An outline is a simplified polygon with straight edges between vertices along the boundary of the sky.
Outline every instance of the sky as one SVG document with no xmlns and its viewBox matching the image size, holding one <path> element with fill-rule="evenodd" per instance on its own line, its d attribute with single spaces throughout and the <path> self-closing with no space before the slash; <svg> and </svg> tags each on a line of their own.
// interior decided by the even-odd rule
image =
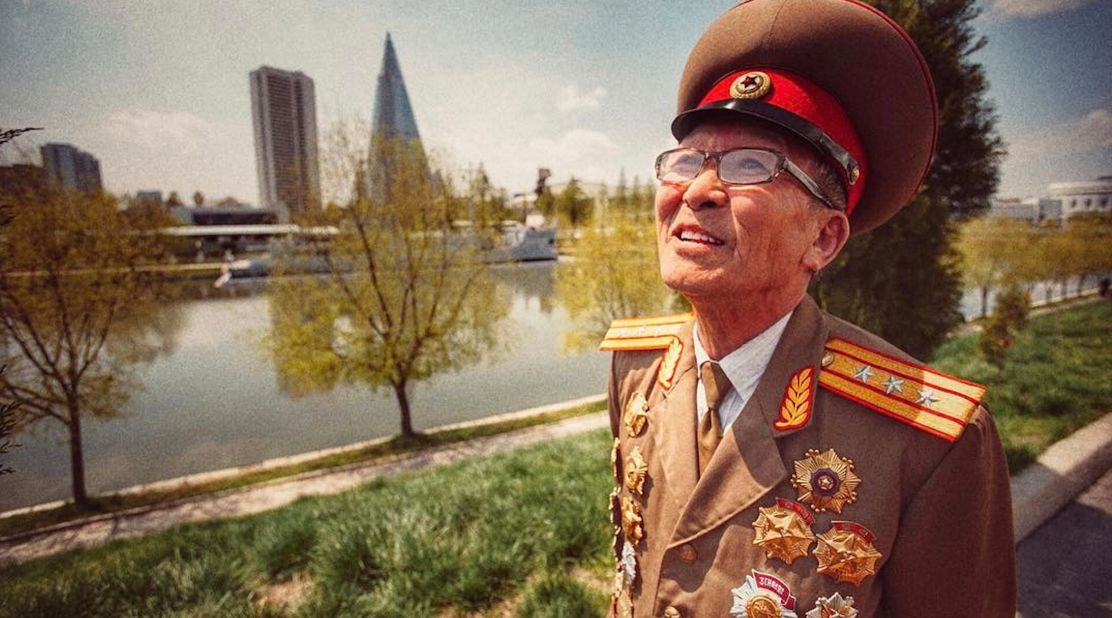
<svg viewBox="0 0 1112 618">
<path fill-rule="evenodd" d="M 304 72 L 314 80 L 321 135 L 341 121 L 370 118 L 386 32 L 391 32 L 423 141 L 457 171 L 482 163 L 495 185 L 513 192 L 531 191 L 539 167 L 551 168 L 555 177 L 615 183 L 622 170 L 647 182 L 656 153 L 675 144 L 669 134 L 677 84 L 687 53 L 705 27 L 736 0 L 675 3 L 466 0 L 444 1 L 273 1 L 0 0 L 0 127 L 44 126 L 46 130 L 25 136 L 3 154 L 9 164 L 20 150 L 37 157 L 37 144 L 67 141 L 99 158 L 106 188 L 117 193 L 154 189 L 179 192 L 185 202 L 198 189 L 212 201 L 228 195 L 256 204 L 258 200 L 248 72 L 263 65 Z M 973 24 L 989 43 L 972 58 L 986 69 L 1000 133 L 1010 151 L 1001 169 L 1000 196 L 1038 195 L 1053 181 L 1086 180 L 1112 173 L 1112 0 L 983 0 L 983 13 Z"/>
</svg>

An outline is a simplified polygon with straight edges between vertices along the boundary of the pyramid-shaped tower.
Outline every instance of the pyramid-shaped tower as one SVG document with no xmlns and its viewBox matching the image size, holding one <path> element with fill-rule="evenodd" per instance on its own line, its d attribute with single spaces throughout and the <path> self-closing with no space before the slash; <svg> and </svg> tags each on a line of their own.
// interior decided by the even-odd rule
<svg viewBox="0 0 1112 618">
<path fill-rule="evenodd" d="M 415 167 L 422 170 L 421 175 L 432 179 L 392 39 L 387 32 L 380 72 L 378 76 L 371 131 L 367 172 L 363 180 L 366 193 L 371 199 L 391 201 L 396 185 L 403 183 L 404 170 L 413 171 Z"/>
<path fill-rule="evenodd" d="M 387 32 L 380 74 L 378 76 L 374 112 L 373 131 L 395 138 L 402 138 L 419 141 L 420 137 L 393 43 L 389 33 Z"/>
</svg>

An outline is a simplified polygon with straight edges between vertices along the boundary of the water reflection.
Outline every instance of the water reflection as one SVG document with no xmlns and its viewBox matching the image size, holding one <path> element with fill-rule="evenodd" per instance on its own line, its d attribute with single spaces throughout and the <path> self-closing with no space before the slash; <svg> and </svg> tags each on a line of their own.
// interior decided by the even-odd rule
<svg viewBox="0 0 1112 618">
<path fill-rule="evenodd" d="M 261 343 L 273 327 L 273 280 L 236 281 L 218 290 L 207 281 L 178 284 L 174 303 L 160 307 L 161 319 L 171 322 L 172 342 L 164 354 L 137 368 L 133 377 L 144 386 L 122 407 L 123 415 L 109 422 L 85 426 L 89 492 L 98 493 L 187 474 L 247 464 L 397 433 L 397 405 L 393 395 L 342 383 L 327 391 L 308 392 L 297 398 L 283 392 L 275 363 Z M 438 374 L 412 388 L 413 425 L 419 430 L 604 392 L 607 356 L 592 349 L 562 353 L 563 337 L 573 326 L 555 290 L 559 273 L 568 264 L 540 263 L 491 267 L 490 276 L 498 285 L 497 305 L 506 316 L 495 324 L 504 343 L 501 354 L 489 355 L 458 371 Z M 23 446 L 4 456 L 18 472 L 0 478 L 0 510 L 69 497 L 67 450 L 48 435 L 20 435 Z"/>
</svg>

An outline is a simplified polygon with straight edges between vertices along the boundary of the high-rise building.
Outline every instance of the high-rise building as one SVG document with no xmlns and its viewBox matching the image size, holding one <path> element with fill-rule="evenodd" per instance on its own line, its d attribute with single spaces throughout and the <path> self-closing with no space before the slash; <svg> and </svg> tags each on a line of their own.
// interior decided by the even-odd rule
<svg viewBox="0 0 1112 618">
<path fill-rule="evenodd" d="M 291 216 L 319 210 L 321 206 L 314 82 L 302 72 L 292 72 L 264 66 L 250 73 L 250 80 L 260 206 L 276 210 L 283 221 L 289 221 Z"/>
<path fill-rule="evenodd" d="M 364 180 L 368 195 L 377 200 L 390 200 L 400 170 L 399 166 L 413 165 L 428 166 L 396 52 L 391 37 L 387 32 L 380 72 L 377 79 L 368 170 Z"/>
<path fill-rule="evenodd" d="M 79 149 L 70 144 L 60 143 L 48 143 L 40 148 L 44 168 L 50 182 L 56 186 L 66 189 L 90 193 L 98 192 L 103 189 L 99 161 L 90 154 Z"/>
</svg>

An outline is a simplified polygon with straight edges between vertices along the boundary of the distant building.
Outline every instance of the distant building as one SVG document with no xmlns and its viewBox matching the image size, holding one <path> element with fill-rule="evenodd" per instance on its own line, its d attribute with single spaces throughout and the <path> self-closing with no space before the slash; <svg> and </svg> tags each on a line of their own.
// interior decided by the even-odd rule
<svg viewBox="0 0 1112 618">
<path fill-rule="evenodd" d="M 250 73 L 250 83 L 260 204 L 277 212 L 281 220 L 289 221 L 291 216 L 321 210 L 317 127 L 315 107 L 315 93 L 313 80 L 301 72 L 292 72 L 264 66 Z"/>
<path fill-rule="evenodd" d="M 69 144 L 61 143 L 48 143 L 40 148 L 44 168 L 50 182 L 58 187 L 88 193 L 100 192 L 103 188 L 99 162 L 95 157 Z"/>
<path fill-rule="evenodd" d="M 363 188 L 374 200 L 389 199 L 394 178 L 398 175 L 397 153 L 386 156 L 383 146 L 393 141 L 397 147 L 410 147 L 409 152 L 419 164 L 427 166 L 427 161 L 392 39 L 387 32 L 380 71 L 377 77 L 369 160 L 369 174 L 362 180 Z"/>
<path fill-rule="evenodd" d="M 1041 197 L 1028 197 L 1023 199 L 1017 198 L 998 198 L 992 200 L 988 216 L 1000 217 L 1029 222 L 1033 224 L 1048 221 L 1056 221 L 1061 219 L 1061 203 L 1057 199 Z"/>
<path fill-rule="evenodd" d="M 1050 198 L 1058 200 L 1061 205 L 1061 218 L 1066 219 L 1081 214 L 1107 214 L 1112 213 L 1112 176 L 1102 176 L 1093 181 L 1071 182 L 1057 182 L 1048 184 L 1048 191 Z"/>
<path fill-rule="evenodd" d="M 197 226 L 230 226 L 275 224 L 279 223 L 279 216 L 277 212 L 270 209 L 237 207 L 233 208 L 207 207 L 202 208 L 182 206 L 170 208 L 170 214 L 184 225 Z"/>
<path fill-rule="evenodd" d="M 140 204 L 161 206 L 164 204 L 163 199 L 163 195 L 161 190 L 141 190 L 136 193 L 133 201 Z"/>
</svg>

